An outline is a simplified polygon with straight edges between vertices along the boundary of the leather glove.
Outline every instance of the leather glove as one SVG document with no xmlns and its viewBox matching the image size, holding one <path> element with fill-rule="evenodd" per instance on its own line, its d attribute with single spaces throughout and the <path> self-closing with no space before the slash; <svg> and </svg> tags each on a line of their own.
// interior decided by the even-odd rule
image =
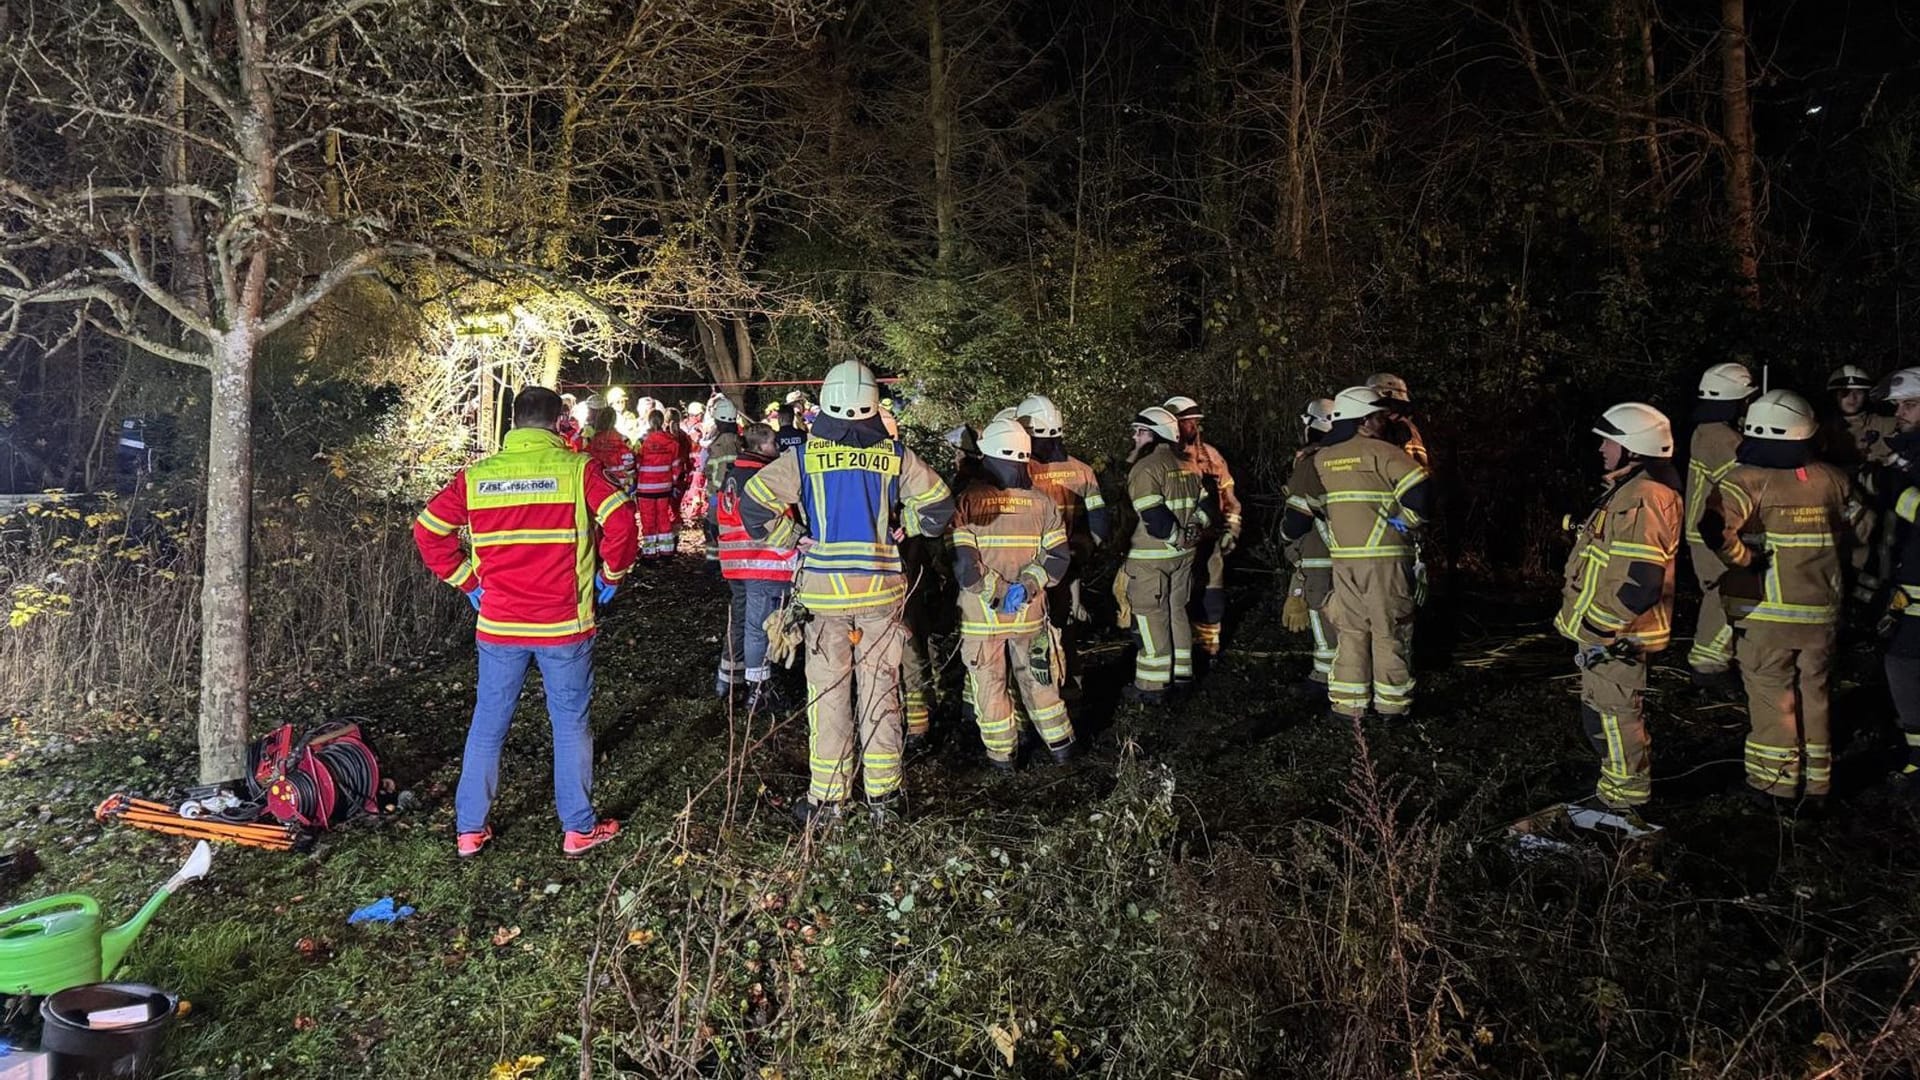
<svg viewBox="0 0 1920 1080">
<path fill-rule="evenodd" d="M 477 612 L 480 610 L 484 590 L 484 586 L 477 586 L 464 594 L 469 601 L 473 609 Z"/>
<path fill-rule="evenodd" d="M 1574 658 L 1575 666 L 1582 671 L 1590 671 L 1608 658 L 1609 654 L 1608 647 L 1600 644 L 1588 644 L 1577 649 Z"/>
<path fill-rule="evenodd" d="M 1219 538 L 1218 549 L 1223 556 L 1230 554 L 1236 549 L 1239 537 L 1237 531 L 1228 531 Z"/>
<path fill-rule="evenodd" d="M 1414 577 L 1414 598 L 1416 607 L 1424 607 L 1429 597 L 1429 580 L 1426 566 L 1423 560 L 1416 559 L 1413 569 Z"/>
<path fill-rule="evenodd" d="M 1000 604 L 1000 612 L 1004 615 L 1012 615 L 1017 613 L 1026 602 L 1029 594 L 1024 583 L 1016 582 L 1009 586 Z"/>
<path fill-rule="evenodd" d="M 615 596 L 617 589 L 617 585 L 606 582 L 600 573 L 596 572 L 594 581 L 597 602 L 603 606 L 609 604 Z"/>
<path fill-rule="evenodd" d="M 1308 631 L 1311 626 L 1310 609 L 1302 594 L 1295 593 L 1288 596 L 1283 607 L 1283 624 L 1286 630 L 1297 633 Z"/>
</svg>

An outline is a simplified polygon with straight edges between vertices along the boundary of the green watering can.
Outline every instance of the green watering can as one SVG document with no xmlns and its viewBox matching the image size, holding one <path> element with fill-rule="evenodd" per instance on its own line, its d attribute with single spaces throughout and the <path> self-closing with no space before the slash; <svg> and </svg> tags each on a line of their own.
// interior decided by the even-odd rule
<svg viewBox="0 0 1920 1080">
<path fill-rule="evenodd" d="M 181 885 L 206 875 L 213 857 L 208 843 L 200 841 L 182 868 L 124 925 L 103 930 L 99 905 L 93 898 L 75 893 L 53 896 L 0 911 L 0 995 L 24 994 L 47 995 L 75 986 L 99 982 L 109 977 L 133 942 L 169 896 Z"/>
</svg>

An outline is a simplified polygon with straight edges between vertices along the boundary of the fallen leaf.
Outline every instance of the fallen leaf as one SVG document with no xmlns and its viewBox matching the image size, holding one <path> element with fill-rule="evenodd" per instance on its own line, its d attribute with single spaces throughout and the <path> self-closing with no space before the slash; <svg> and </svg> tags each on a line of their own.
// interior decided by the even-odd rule
<svg viewBox="0 0 1920 1080">
<path fill-rule="evenodd" d="M 644 928 L 636 928 L 628 932 L 627 939 L 630 945 L 637 947 L 644 947 L 654 941 L 655 935 L 652 930 Z"/>
<path fill-rule="evenodd" d="M 534 1074 L 546 1060 L 545 1056 L 533 1055 L 523 1055 L 515 1060 L 499 1062 L 493 1065 L 488 1074 L 488 1080 L 521 1080 Z"/>
<path fill-rule="evenodd" d="M 521 935 L 521 928 L 516 926 L 508 928 L 504 927 L 496 929 L 491 938 L 493 944 L 498 947 L 503 947 L 509 944 Z"/>
<path fill-rule="evenodd" d="M 1005 1028 L 997 1024 L 989 1025 L 988 1032 L 990 1038 L 1005 1060 L 1005 1065 L 1012 1067 L 1015 1057 L 1015 1046 L 1021 1035 L 1021 1029 L 1016 1021 L 1009 1021 L 1009 1025 Z"/>
<path fill-rule="evenodd" d="M 307 1031 L 312 1030 L 317 1027 L 317 1021 L 308 1016 L 301 1015 L 296 1017 L 293 1025 L 296 1031 Z"/>
</svg>

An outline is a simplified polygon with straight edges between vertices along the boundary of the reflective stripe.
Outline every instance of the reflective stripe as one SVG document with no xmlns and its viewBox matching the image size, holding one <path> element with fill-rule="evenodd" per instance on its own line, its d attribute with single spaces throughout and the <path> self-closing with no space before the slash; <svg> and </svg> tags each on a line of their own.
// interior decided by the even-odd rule
<svg viewBox="0 0 1920 1080">
<path fill-rule="evenodd" d="M 522 544 L 572 544 L 578 540 L 579 534 L 573 529 L 555 529 L 551 530 L 519 530 L 483 533 L 472 537 L 472 547 L 477 548 Z"/>
<path fill-rule="evenodd" d="M 1909 487 L 1903 491 L 1897 499 L 1895 505 L 1895 512 L 1898 517 L 1910 523 L 1914 523 L 1920 519 L 1920 488 Z"/>
<path fill-rule="evenodd" d="M 416 517 L 416 523 L 436 535 L 444 536 L 452 534 L 456 530 L 456 526 L 446 522 L 424 508 Z"/>
</svg>

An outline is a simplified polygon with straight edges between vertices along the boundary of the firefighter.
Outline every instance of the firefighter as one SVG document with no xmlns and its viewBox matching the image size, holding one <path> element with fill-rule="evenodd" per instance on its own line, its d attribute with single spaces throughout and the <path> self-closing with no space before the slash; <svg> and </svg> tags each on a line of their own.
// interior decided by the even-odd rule
<svg viewBox="0 0 1920 1080">
<path fill-rule="evenodd" d="M 641 532 L 641 559 L 650 560 L 671 556 L 676 550 L 673 491 L 680 478 L 681 456 L 679 443 L 666 429 L 664 412 L 656 409 L 647 414 L 645 430 L 636 454 L 636 496 Z"/>
<path fill-rule="evenodd" d="M 1128 495 L 1138 518 L 1121 573 L 1127 605 L 1132 610 L 1137 647 L 1134 682 L 1122 691 L 1126 700 L 1151 705 L 1165 704 L 1170 688 L 1192 683 L 1192 632 L 1186 611 L 1192 587 L 1195 550 L 1202 532 L 1215 518 L 1218 511 L 1199 474 L 1187 468 L 1179 420 L 1166 407 L 1156 406 L 1144 410 L 1131 421 L 1136 459 L 1128 474 Z"/>
<path fill-rule="evenodd" d="M 980 435 L 981 471 L 974 483 L 958 496 L 953 535 L 963 658 L 978 713 L 977 722 L 990 764 L 1005 771 L 1015 768 L 1016 723 L 1010 691 L 1016 685 L 1029 717 L 1057 763 L 1068 761 L 1075 751 L 1074 733 L 1058 688 L 1061 674 L 1047 619 L 1047 591 L 1062 582 L 1071 560 L 1065 521 L 1050 496 L 1032 487 L 1028 469 L 1032 437 L 1016 419 L 992 421 Z"/>
<path fill-rule="evenodd" d="M 1288 557 L 1294 567 L 1283 612 L 1283 626 L 1292 633 L 1311 632 L 1313 642 L 1311 671 L 1299 690 L 1301 696 L 1325 700 L 1337 634 L 1324 611 L 1332 591 L 1332 561 L 1327 544 L 1327 527 L 1324 519 L 1314 515 L 1313 527 L 1288 547 Z M 1323 398 L 1307 402 L 1302 413 L 1302 446 L 1294 455 L 1294 470 L 1311 458 L 1332 426 L 1333 399 Z M 1286 505 L 1313 516 L 1312 506 L 1304 496 L 1286 492 Z"/>
<path fill-rule="evenodd" d="M 1404 450 L 1424 469 L 1431 470 L 1430 456 L 1422 435 L 1412 417 L 1408 383 L 1396 374 L 1381 371 L 1369 377 L 1365 385 L 1386 401 L 1386 407 L 1393 417 L 1381 436 Z"/>
<path fill-rule="evenodd" d="M 1111 539 L 1111 518 L 1092 467 L 1067 452 L 1064 446 L 1064 420 L 1058 407 L 1045 395 L 1031 395 L 1018 406 L 1016 416 L 1030 434 L 1033 452 L 1027 468 L 1034 488 L 1050 497 L 1062 514 L 1068 533 L 1072 561 L 1065 579 L 1048 597 L 1049 621 L 1064 634 L 1069 623 L 1090 621 L 1082 596 L 1082 577 L 1094 553 Z"/>
<path fill-rule="evenodd" d="M 1185 466 L 1200 475 L 1210 498 L 1215 501 L 1224 520 L 1223 527 L 1210 528 L 1202 534 L 1195 558 L 1196 566 L 1203 567 L 1205 576 L 1191 629 L 1195 648 L 1209 656 L 1217 656 L 1221 649 L 1221 627 L 1226 610 L 1224 560 L 1237 546 L 1242 528 L 1242 514 L 1231 471 L 1218 451 L 1203 439 L 1200 426 L 1205 415 L 1193 398 L 1174 396 L 1162 406 L 1178 418 Z"/>
<path fill-rule="evenodd" d="M 1581 674 L 1582 729 L 1602 761 L 1594 800 L 1609 808 L 1643 806 L 1651 797 L 1651 742 L 1645 726 L 1644 700 L 1649 662 L 1670 640 L 1676 558 L 1681 538 L 1681 481 L 1671 462 L 1674 440 L 1668 417 L 1647 404 L 1628 402 L 1608 408 L 1596 426 L 1606 487 L 1578 532 L 1566 566 L 1562 602 L 1554 628 L 1577 646 L 1574 661 Z"/>
<path fill-rule="evenodd" d="M 1722 477 L 1706 501 L 1699 530 L 1727 570 L 1718 587 L 1734 630 L 1735 653 L 1748 696 L 1750 733 L 1744 748 L 1748 785 L 1763 798 L 1822 800 L 1830 785 L 1829 672 L 1842 596 L 1843 550 L 1860 520 L 1845 472 L 1814 457 L 1818 426 L 1811 404 L 1791 391 L 1771 391 L 1756 398 L 1746 410 L 1736 464 Z"/>
<path fill-rule="evenodd" d="M 575 858 L 615 837 L 619 822 L 597 816 L 591 800 L 593 752 L 588 713 L 593 685 L 592 661 L 596 603 L 608 603 L 636 558 L 636 522 L 630 500 L 589 457 L 570 451 L 557 431 L 562 405 L 557 393 L 533 386 L 515 396 L 514 423 L 499 452 L 458 472 L 418 515 L 412 532 L 424 561 L 435 574 L 464 593 L 478 613 L 476 702 L 455 799 L 457 851 L 462 858 L 476 856 L 493 837 L 488 821 L 497 788 L 499 758 L 529 663 L 537 663 L 542 676 L 554 743 L 554 796 L 563 827 L 562 853 Z M 463 550 L 457 531 L 466 527 L 471 547 Z"/>
<path fill-rule="evenodd" d="M 1408 453 L 1384 438 L 1393 419 L 1387 399 L 1367 386 L 1353 386 L 1335 395 L 1330 429 L 1321 439 L 1320 448 L 1294 471 L 1287 488 L 1298 499 L 1286 509 L 1282 522 L 1283 540 L 1296 544 L 1323 519 L 1333 567 L 1333 585 L 1327 609 L 1337 637 L 1327 691 L 1333 715 L 1359 719 L 1371 708 L 1382 716 L 1403 716 L 1411 710 L 1416 683 L 1410 660 L 1416 581 L 1414 532 L 1431 516 L 1431 486 L 1426 472 Z"/>
<path fill-rule="evenodd" d="M 1685 488 L 1684 528 L 1694 572 L 1703 593 L 1688 659 L 1695 685 L 1721 693 L 1734 693 L 1740 683 L 1730 669 L 1734 661 L 1733 636 L 1718 589 L 1724 569 L 1700 529 L 1701 513 L 1715 486 L 1734 465 L 1740 438 L 1739 424 L 1747 402 L 1757 391 L 1749 370 L 1739 363 L 1716 364 L 1704 372 L 1698 385 Z"/>
<path fill-rule="evenodd" d="M 629 495 L 633 492 L 636 476 L 636 463 L 633 449 L 615 428 L 614 416 L 612 408 L 603 407 L 590 416 L 589 428 L 593 432 L 586 443 L 586 451 L 602 469 L 614 484 Z"/>
<path fill-rule="evenodd" d="M 744 680 L 748 690 L 746 705 L 749 712 L 785 708 L 766 658 L 768 643 L 765 620 L 788 601 L 797 564 L 795 550 L 750 537 L 741 519 L 742 494 L 749 481 L 778 456 L 772 428 L 764 424 L 753 424 L 738 438 L 740 449 L 716 487 L 713 499 L 721 571 L 731 593 L 727 632 L 716 683 L 716 696 L 728 697 L 736 684 Z"/>
<path fill-rule="evenodd" d="M 1855 365 L 1843 365 L 1831 374 L 1826 385 L 1834 401 L 1836 411 L 1827 433 L 1826 459 L 1845 468 L 1854 468 L 1863 463 L 1883 464 L 1889 454 L 1885 443 L 1897 430 L 1896 418 L 1877 413 L 1869 407 L 1869 393 L 1875 384 L 1865 370 Z"/>
<path fill-rule="evenodd" d="M 1890 514 L 1884 515 L 1891 525 L 1893 557 L 1890 576 L 1895 588 L 1884 619 L 1892 623 L 1883 662 L 1888 686 L 1906 747 L 1904 760 L 1894 779 L 1909 795 L 1920 794 L 1920 367 L 1903 369 L 1890 377 L 1883 396 L 1895 406 L 1896 432 L 1885 441 L 1886 459 L 1880 470 L 1883 492 L 1894 492 Z"/>
<path fill-rule="evenodd" d="M 587 434 L 582 433 L 587 424 L 575 413 L 579 403 L 575 394 L 561 394 L 562 414 L 555 429 L 571 451 L 586 452 Z"/>
<path fill-rule="evenodd" d="M 795 598 L 812 613 L 806 628 L 810 745 L 809 796 L 794 807 L 803 824 L 837 815 L 850 795 L 856 766 L 863 775 L 865 792 L 876 821 L 894 814 L 899 798 L 903 734 L 898 682 L 904 633 L 898 612 L 908 590 L 892 528 L 896 512 L 907 534 L 942 536 L 952 517 L 953 501 L 946 485 L 917 455 L 886 435 L 879 414 L 879 386 L 872 372 L 858 361 L 843 361 L 828 372 L 821 388 L 822 409 L 803 449 L 782 455 L 747 483 L 740 515 L 751 538 L 799 548 L 803 557 Z M 799 505 L 799 519 L 782 516 L 788 505 Z"/>
</svg>

